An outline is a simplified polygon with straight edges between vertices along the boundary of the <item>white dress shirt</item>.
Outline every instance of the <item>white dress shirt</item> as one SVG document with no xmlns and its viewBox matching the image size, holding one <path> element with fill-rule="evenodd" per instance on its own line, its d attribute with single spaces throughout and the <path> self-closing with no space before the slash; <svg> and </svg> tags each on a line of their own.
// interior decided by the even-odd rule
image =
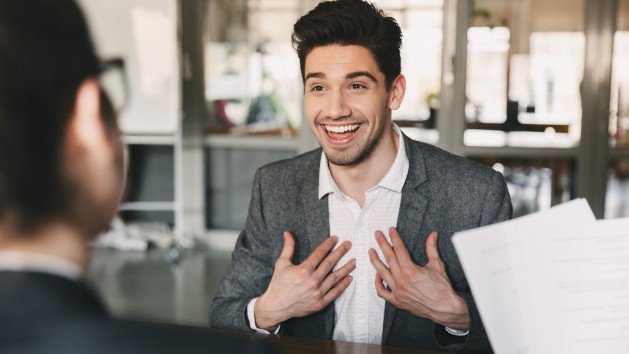
<svg viewBox="0 0 629 354">
<path fill-rule="evenodd" d="M 385 304 L 385 300 L 377 295 L 374 283 L 377 272 L 370 261 L 368 251 L 371 248 L 375 249 L 383 262 L 387 264 L 382 252 L 375 239 L 374 233 L 378 230 L 383 232 L 387 240 L 391 242 L 388 233 L 389 227 L 396 227 L 403 187 L 409 170 L 409 162 L 405 148 L 404 140 L 398 127 L 394 124 L 394 128 L 399 138 L 396 158 L 384 178 L 375 186 L 365 193 L 365 202 L 362 209 L 357 201 L 346 195 L 340 190 L 331 175 L 325 154 L 321 155 L 319 174 L 319 199 L 328 195 L 330 234 L 339 237 L 338 245 L 347 240 L 351 242 L 352 246 L 336 265 L 334 270 L 338 269 L 355 257 L 357 266 L 352 273 L 353 281 L 335 302 L 335 324 L 333 334 L 333 340 L 377 344 L 381 345 Z M 257 298 L 249 303 L 247 309 L 248 320 L 252 329 L 260 333 L 270 333 L 255 327 L 254 308 Z M 464 335 L 468 333 L 448 330 L 453 335 Z"/>
<path fill-rule="evenodd" d="M 339 237 L 339 244 L 346 240 L 352 242 L 352 247 L 336 265 L 335 270 L 341 267 L 352 258 L 356 258 L 356 269 L 352 272 L 353 280 L 349 286 L 335 302 L 335 323 L 333 339 L 353 342 L 381 344 L 385 301 L 377 295 L 374 283 L 376 271 L 370 261 L 368 252 L 371 247 L 376 250 L 381 260 L 387 264 L 374 236 L 375 231 L 382 230 L 389 243 L 388 228 L 396 226 L 403 188 L 409 168 L 409 164 L 404 145 L 403 138 L 399 136 L 398 150 L 395 160 L 384 178 L 374 187 L 365 192 L 365 203 L 361 209 L 357 201 L 344 194 L 338 187 L 330 173 L 326 156 L 322 153 L 319 178 L 319 199 L 328 194 L 328 202 L 330 222 L 330 234 Z"/>
</svg>

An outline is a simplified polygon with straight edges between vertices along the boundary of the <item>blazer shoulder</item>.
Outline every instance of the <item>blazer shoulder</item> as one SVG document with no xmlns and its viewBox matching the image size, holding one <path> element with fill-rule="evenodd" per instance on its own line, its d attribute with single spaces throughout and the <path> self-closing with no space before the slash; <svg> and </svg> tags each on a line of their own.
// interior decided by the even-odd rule
<svg viewBox="0 0 629 354">
<path fill-rule="evenodd" d="M 420 166 L 419 158 L 425 167 L 426 175 L 431 184 L 439 190 L 445 190 L 449 193 L 471 195 L 484 195 L 491 190 L 505 190 L 506 188 L 502 175 L 498 172 L 489 167 L 463 157 L 458 156 L 431 145 L 419 142 L 413 141 L 409 143 L 411 152 L 409 158 L 415 160 L 415 166 Z"/>
<path fill-rule="evenodd" d="M 298 179 L 305 174 L 310 174 L 318 172 L 322 149 L 318 148 L 295 157 L 270 163 L 259 168 L 258 173 L 259 177 L 262 178 L 262 182 L 269 181 L 274 181 L 290 179 Z"/>
<path fill-rule="evenodd" d="M 415 150 L 421 151 L 424 158 L 426 168 L 428 173 L 433 176 L 444 177 L 441 175 L 448 175 L 457 178 L 485 178 L 490 177 L 498 172 L 487 166 L 472 160 L 453 154 L 435 146 L 413 140 L 410 144 L 415 145 Z"/>
</svg>

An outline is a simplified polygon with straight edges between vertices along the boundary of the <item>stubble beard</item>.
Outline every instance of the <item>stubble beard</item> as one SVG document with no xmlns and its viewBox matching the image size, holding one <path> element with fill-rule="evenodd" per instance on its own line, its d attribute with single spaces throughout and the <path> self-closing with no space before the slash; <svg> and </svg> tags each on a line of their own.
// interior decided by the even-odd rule
<svg viewBox="0 0 629 354">
<path fill-rule="evenodd" d="M 376 149 L 380 144 L 384 132 L 385 124 L 382 124 L 378 129 L 374 137 L 369 139 L 361 145 L 357 146 L 350 146 L 349 148 L 339 151 L 327 151 L 324 144 L 320 144 L 324 146 L 323 150 L 329 163 L 339 166 L 348 166 L 360 164 L 371 157 Z M 323 142 L 325 138 L 321 137 Z"/>
</svg>

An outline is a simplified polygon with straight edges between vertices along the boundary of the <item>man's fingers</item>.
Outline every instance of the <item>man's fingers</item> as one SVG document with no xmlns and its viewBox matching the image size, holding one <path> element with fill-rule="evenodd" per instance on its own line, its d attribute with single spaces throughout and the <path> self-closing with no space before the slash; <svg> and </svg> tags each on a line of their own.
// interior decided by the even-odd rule
<svg viewBox="0 0 629 354">
<path fill-rule="evenodd" d="M 284 245 L 281 253 L 279 258 L 284 261 L 292 262 L 292 258 L 294 253 L 295 247 L 295 242 L 294 238 L 290 232 L 286 230 L 283 234 L 284 240 Z"/>
<path fill-rule="evenodd" d="M 321 289 L 322 293 L 326 293 L 334 286 L 340 281 L 345 278 L 355 269 L 356 265 L 356 260 L 352 259 L 339 269 L 325 277 L 321 285 Z"/>
<path fill-rule="evenodd" d="M 313 270 L 322 262 L 334 247 L 338 241 L 338 237 L 334 236 L 330 236 L 317 247 L 306 259 L 302 264 L 304 264 Z"/>
<path fill-rule="evenodd" d="M 382 232 L 378 230 L 375 233 L 375 237 L 378 244 L 381 249 L 390 269 L 396 273 L 399 268 L 398 261 L 394 250 L 388 242 Z"/>
<path fill-rule="evenodd" d="M 433 261 L 437 261 L 441 260 L 440 257 L 438 249 L 438 233 L 434 231 L 429 234 L 429 235 L 426 242 L 426 252 L 428 259 L 429 262 Z"/>
<path fill-rule="evenodd" d="M 379 274 L 376 274 L 375 281 L 375 285 L 376 291 L 378 296 L 384 299 L 384 300 L 393 304 L 395 296 L 394 295 L 391 291 L 385 288 L 382 277 L 381 278 Z"/>
<path fill-rule="evenodd" d="M 399 262 L 402 263 L 412 262 L 412 259 L 408 250 L 402 238 L 396 228 L 392 227 L 389 230 L 389 235 L 391 239 L 394 251 L 396 255 Z"/>
<path fill-rule="evenodd" d="M 314 275 L 320 279 L 323 279 L 329 274 L 339 261 L 348 251 L 351 247 L 351 243 L 349 241 L 345 241 L 335 250 L 327 255 L 320 263 L 317 267 Z"/>
<path fill-rule="evenodd" d="M 369 249 L 369 256 L 372 264 L 380 276 L 389 286 L 389 287 L 393 288 L 394 280 L 390 270 L 386 266 L 379 258 L 376 251 L 373 249 Z"/>
<path fill-rule="evenodd" d="M 323 296 L 323 301 L 326 307 L 330 303 L 338 298 L 352 282 L 352 276 L 348 275 L 340 281 L 330 290 Z"/>
</svg>

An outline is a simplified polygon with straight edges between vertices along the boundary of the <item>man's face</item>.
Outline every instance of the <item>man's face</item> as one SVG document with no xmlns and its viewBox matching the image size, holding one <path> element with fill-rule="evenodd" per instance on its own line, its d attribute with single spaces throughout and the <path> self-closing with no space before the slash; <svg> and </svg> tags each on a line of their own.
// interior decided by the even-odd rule
<svg viewBox="0 0 629 354">
<path fill-rule="evenodd" d="M 371 53 L 365 47 L 353 45 L 344 46 L 336 45 L 329 45 L 314 48 L 305 58 L 305 111 L 310 126 L 323 149 L 330 163 L 343 166 L 356 165 L 369 158 L 379 143 L 384 132 L 391 130 L 391 108 L 390 95 L 387 90 L 384 75 L 379 69 Z"/>
</svg>

